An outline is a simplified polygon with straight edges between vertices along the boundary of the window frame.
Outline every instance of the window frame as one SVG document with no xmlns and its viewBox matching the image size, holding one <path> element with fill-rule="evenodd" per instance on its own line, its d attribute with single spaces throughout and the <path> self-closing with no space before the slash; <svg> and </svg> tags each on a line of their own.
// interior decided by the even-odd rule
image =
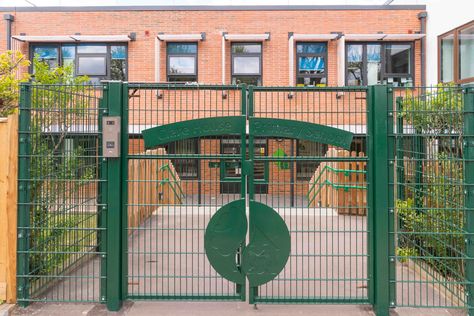
<svg viewBox="0 0 474 316">
<path fill-rule="evenodd" d="M 234 78 L 244 78 L 259 77 L 259 86 L 263 85 L 263 44 L 260 42 L 232 42 L 230 47 L 231 51 L 231 58 L 230 62 L 231 72 L 230 70 L 231 78 L 231 84 Z M 234 73 L 234 57 L 259 57 L 259 74 L 249 74 L 243 75 Z M 233 53 L 233 45 L 249 45 L 260 46 L 260 53 Z"/>
<path fill-rule="evenodd" d="M 176 169 L 176 161 L 179 160 L 191 160 L 196 166 L 196 175 L 194 176 L 180 175 L 180 178 L 184 180 L 199 180 L 200 178 L 200 164 L 199 160 L 194 157 L 184 158 L 180 158 L 172 157 L 174 158 L 170 158 L 170 159 L 175 167 Z M 178 141 L 180 140 L 166 144 L 167 153 L 171 155 L 183 155 L 181 154 L 177 154 L 176 151 L 176 146 Z M 193 138 L 183 139 L 184 140 L 192 140 L 192 144 L 194 145 L 195 153 L 191 155 L 198 155 L 200 152 L 200 138 L 196 137 Z"/>
<path fill-rule="evenodd" d="M 34 51 L 35 47 L 53 47 L 57 49 L 57 65 L 62 65 L 62 54 L 61 45 L 63 43 L 51 43 L 47 42 L 49 43 L 31 43 L 29 46 L 29 54 L 30 58 L 29 59 L 31 63 L 30 64 L 28 68 L 29 68 L 29 73 L 33 75 L 34 67 L 33 61 L 34 55 Z"/>
<path fill-rule="evenodd" d="M 296 54 L 295 53 L 296 59 L 296 68 L 295 66 L 296 74 L 296 85 L 298 85 L 298 79 L 307 77 L 312 78 L 325 78 L 326 80 L 325 86 L 328 86 L 328 43 L 319 41 L 310 42 L 306 41 L 295 42 L 295 47 L 294 47 Z M 318 74 L 299 74 L 299 57 L 323 57 L 325 65 L 324 66 L 324 72 L 322 75 Z M 310 45 L 313 44 L 323 44 L 325 47 L 325 53 L 298 53 L 298 45 Z"/>
<path fill-rule="evenodd" d="M 384 81 L 387 77 L 396 78 L 410 78 L 412 81 L 412 85 L 415 86 L 415 80 L 416 76 L 415 69 L 415 57 L 414 50 L 415 46 L 413 42 L 399 41 L 382 42 L 378 41 L 346 41 L 345 44 L 345 85 L 348 86 L 348 73 L 349 75 L 347 64 L 348 66 L 348 45 L 362 45 L 363 50 L 362 55 L 362 82 L 363 82 L 362 86 L 367 86 L 367 45 L 380 45 L 381 49 L 380 55 L 381 57 L 381 80 Z M 411 73 L 395 74 L 397 73 L 388 73 L 385 71 L 386 67 L 386 56 L 385 51 L 386 45 L 410 45 L 410 67 Z"/>
<path fill-rule="evenodd" d="M 441 71 L 442 63 L 441 54 L 442 44 L 442 39 L 450 35 L 454 35 L 453 42 L 453 78 L 453 82 L 457 84 L 462 84 L 467 83 L 474 82 L 474 77 L 464 78 L 466 79 L 460 79 L 460 68 L 459 70 L 460 62 L 460 52 L 459 33 L 465 29 L 469 28 L 474 26 L 474 20 L 473 20 L 450 30 L 438 36 L 438 46 L 437 50 L 438 54 L 437 64 L 438 70 L 438 82 L 442 83 Z"/>
<path fill-rule="evenodd" d="M 195 80 L 192 82 L 198 82 L 198 57 L 199 51 L 198 42 L 167 42 L 166 45 L 166 82 L 177 82 L 175 81 L 170 81 L 170 77 L 183 77 L 181 78 L 190 77 L 195 77 Z M 194 57 L 194 74 L 170 74 L 170 57 L 190 57 L 190 56 Z M 196 45 L 196 53 L 171 53 L 170 55 L 169 48 L 169 44 L 184 45 Z"/>
<path fill-rule="evenodd" d="M 442 71 L 441 67 L 442 59 L 442 39 L 450 35 L 453 35 L 453 59 L 451 62 L 453 74 L 453 81 L 456 81 L 456 73 L 455 60 L 457 55 L 456 52 L 456 35 L 454 30 L 452 30 L 438 36 L 437 40 L 438 44 L 438 61 L 437 59 L 438 67 L 438 82 L 442 82 Z"/>
<path fill-rule="evenodd" d="M 318 168 L 322 161 L 304 160 L 297 160 L 295 164 L 295 173 L 294 177 L 296 181 L 309 181 L 311 178 L 311 176 L 308 177 L 301 174 L 301 167 L 305 164 L 312 164 L 316 165 L 317 164 L 316 168 Z M 296 140 L 294 143 L 296 155 L 298 157 L 305 157 L 304 155 L 301 155 L 300 147 L 300 143 L 306 140 L 300 139 L 295 139 Z M 310 143 L 314 143 L 318 145 L 318 146 L 322 146 L 322 151 L 325 153 L 320 156 L 326 155 L 324 154 L 329 150 L 330 146 L 330 145 L 317 142 L 309 141 Z M 311 156 L 305 156 L 308 157 L 315 157 L 310 155 Z"/>
<path fill-rule="evenodd" d="M 47 42 L 45 43 L 39 42 L 37 43 L 30 43 L 28 49 L 30 58 L 28 58 L 32 63 L 34 57 L 34 49 L 37 47 L 56 47 L 58 51 L 58 65 L 63 67 L 63 58 L 62 47 L 67 46 L 74 47 L 75 56 L 74 59 L 74 76 L 86 76 L 90 78 L 98 78 L 101 80 L 111 80 L 111 63 L 112 59 L 111 52 L 111 46 L 121 46 L 125 47 L 125 81 L 128 80 L 128 70 L 129 65 L 128 42 L 107 42 L 101 43 L 91 42 L 69 43 L 71 42 L 51 43 Z M 78 75 L 78 61 L 79 57 L 100 57 L 105 56 L 106 68 L 106 75 Z M 106 53 L 78 53 L 78 46 L 82 45 L 87 46 L 106 46 Z M 33 62 L 29 67 L 29 73 L 33 75 Z"/>
</svg>

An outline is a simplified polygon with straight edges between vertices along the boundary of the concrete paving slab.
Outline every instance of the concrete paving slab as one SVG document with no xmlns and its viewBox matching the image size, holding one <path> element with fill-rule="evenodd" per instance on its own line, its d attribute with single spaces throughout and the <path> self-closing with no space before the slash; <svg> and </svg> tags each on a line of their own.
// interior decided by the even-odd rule
<svg viewBox="0 0 474 316">
<path fill-rule="evenodd" d="M 26 315 L 63 316 L 156 316 L 267 316 L 311 316 L 374 316 L 375 314 L 370 306 L 366 305 L 269 305 L 260 304 L 257 308 L 244 302 L 210 302 L 142 301 L 133 302 L 127 301 L 119 312 L 107 312 L 105 305 L 83 304 L 59 304 L 33 303 L 27 308 L 15 307 L 9 315 L 22 316 Z M 390 311 L 390 316 L 461 316 L 466 315 L 465 311 L 444 309 L 431 309 L 397 308 Z"/>
</svg>

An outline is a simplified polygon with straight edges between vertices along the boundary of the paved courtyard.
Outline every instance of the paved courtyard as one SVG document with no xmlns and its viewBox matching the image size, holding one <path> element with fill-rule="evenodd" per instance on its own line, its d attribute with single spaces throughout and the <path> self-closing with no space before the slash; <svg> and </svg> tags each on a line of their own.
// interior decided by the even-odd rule
<svg viewBox="0 0 474 316">
<path fill-rule="evenodd" d="M 300 316 L 304 315 L 333 316 L 371 316 L 375 315 L 370 306 L 360 305 L 258 305 L 256 310 L 254 307 L 243 302 L 163 302 L 137 301 L 135 302 L 125 302 L 124 306 L 121 311 L 116 313 L 108 312 L 104 305 L 84 304 L 54 304 L 36 303 L 25 309 L 16 307 L 11 310 L 11 315 L 39 315 L 58 316 L 81 315 L 90 316 L 113 315 L 142 316 L 154 315 L 165 316 L 272 316 L 285 316 L 289 315 Z M 391 311 L 391 316 L 456 316 L 467 315 L 462 311 L 458 310 L 436 309 L 419 309 L 406 308 L 402 309 L 396 309 Z"/>
<path fill-rule="evenodd" d="M 304 201 L 298 201 L 295 207 L 279 203 L 282 208 L 275 208 L 285 220 L 291 232 L 292 242 L 292 254 L 285 268 L 275 280 L 260 289 L 260 296 L 277 297 L 357 299 L 367 299 L 367 217 L 339 215 L 332 209 L 302 207 Z M 128 286 L 130 295 L 141 296 L 152 295 L 236 295 L 234 285 L 219 277 L 206 260 L 203 246 L 204 232 L 208 221 L 217 208 L 213 206 L 203 207 L 170 206 L 163 210 L 158 210 L 139 227 L 129 233 L 129 251 Z M 369 305 L 293 305 L 259 304 L 257 308 L 245 302 L 205 302 L 136 300 L 126 302 L 118 315 L 227 315 L 374 315 Z M 98 300 L 100 285 L 100 259 L 93 257 L 62 278 L 40 296 L 49 300 Z M 397 300 L 406 304 L 433 306 L 447 304 L 450 298 L 417 271 L 416 264 L 397 264 L 397 275 L 405 280 L 412 281 L 408 286 L 397 285 Z M 26 309 L 14 308 L 12 315 L 104 315 L 109 314 L 103 304 L 91 304 L 34 303 Z M 460 310 L 399 308 L 391 311 L 393 315 L 464 315 Z M 86 283 L 80 277 L 85 275 L 90 277 Z"/>
</svg>

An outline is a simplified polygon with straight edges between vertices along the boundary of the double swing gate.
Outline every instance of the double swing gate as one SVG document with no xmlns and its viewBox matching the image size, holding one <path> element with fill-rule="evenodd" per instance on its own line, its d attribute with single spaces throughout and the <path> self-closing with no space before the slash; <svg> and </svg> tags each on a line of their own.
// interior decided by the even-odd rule
<svg viewBox="0 0 474 316">
<path fill-rule="evenodd" d="M 371 304 L 378 315 L 387 315 L 390 307 L 463 308 L 471 312 L 474 275 L 472 256 L 474 161 L 474 90 L 464 87 L 394 89 L 386 86 L 332 88 L 228 86 L 107 82 L 97 86 L 77 86 L 24 84 L 21 88 L 19 141 L 18 300 L 23 306 L 35 301 L 103 302 L 112 310 L 119 309 L 123 300 L 155 299 L 182 300 L 239 300 L 258 303 Z"/>
</svg>

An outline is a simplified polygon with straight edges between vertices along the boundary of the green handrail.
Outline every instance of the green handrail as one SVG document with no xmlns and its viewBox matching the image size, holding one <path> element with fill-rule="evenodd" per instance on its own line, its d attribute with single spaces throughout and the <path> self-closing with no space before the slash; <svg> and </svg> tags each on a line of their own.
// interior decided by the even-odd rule
<svg viewBox="0 0 474 316">
<path fill-rule="evenodd" d="M 336 168 L 327 165 L 323 167 L 318 176 L 313 183 L 312 187 L 310 189 L 307 195 L 309 199 L 309 194 L 311 193 L 319 179 L 320 179 L 324 171 L 331 171 L 335 173 L 343 173 L 346 175 L 344 176 L 349 176 L 350 174 L 355 173 L 365 174 L 368 173 L 364 170 L 341 169 Z"/>
<path fill-rule="evenodd" d="M 178 198 L 181 203 L 183 198 L 184 198 L 184 193 L 183 195 L 182 190 L 178 182 L 169 180 L 170 179 L 166 178 L 158 182 L 162 185 L 167 183 L 172 184 L 170 183 L 174 183 L 178 184 L 178 189 L 179 187 L 181 195 L 176 191 L 175 187 L 171 185 L 170 186 L 173 192 Z"/>
<path fill-rule="evenodd" d="M 178 195 L 175 191 L 174 187 L 172 187 L 175 193 L 180 199 L 184 198 L 185 195 L 180 183 L 173 172 L 172 171 L 169 165 L 170 164 L 166 164 L 161 167 L 160 167 L 159 171 L 163 172 L 166 170 L 168 170 L 168 174 L 171 174 L 173 181 L 171 181 L 167 178 L 161 181 L 160 183 L 161 183 L 165 180 L 167 180 L 166 182 L 170 183 L 174 183 L 178 185 L 177 186 L 181 195 Z"/>
<path fill-rule="evenodd" d="M 321 190 L 324 185 L 328 185 L 336 189 L 343 189 L 347 192 L 351 189 L 367 189 L 367 186 L 351 185 L 346 185 L 335 183 L 331 181 L 326 179 L 320 184 L 319 181 L 321 177 L 324 172 L 344 173 L 346 177 L 355 173 L 364 174 L 368 173 L 364 170 L 340 169 L 325 165 L 319 173 L 318 177 L 313 181 L 312 185 L 307 194 L 308 203 L 308 207 L 309 207 Z M 312 198 L 310 198 L 310 194 L 315 188 L 318 183 L 318 190 L 314 194 Z"/>
</svg>

